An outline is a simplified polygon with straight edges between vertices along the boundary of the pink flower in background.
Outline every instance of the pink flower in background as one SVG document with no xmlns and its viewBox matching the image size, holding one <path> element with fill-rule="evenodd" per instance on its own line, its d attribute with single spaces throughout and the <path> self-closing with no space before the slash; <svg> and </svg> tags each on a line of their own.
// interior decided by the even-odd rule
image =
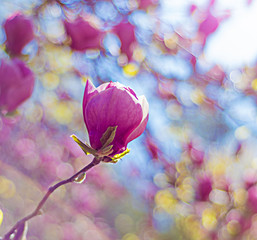
<svg viewBox="0 0 257 240">
<path fill-rule="evenodd" d="M 246 1 L 248 6 L 250 6 L 253 2 L 253 0 L 248 0 Z"/>
<path fill-rule="evenodd" d="M 135 33 L 135 27 L 127 21 L 124 21 L 114 27 L 114 32 L 119 38 L 121 42 L 121 53 L 127 54 L 126 55 L 129 61 L 131 60 L 133 53 L 133 48 L 132 44 L 136 42 Z"/>
<path fill-rule="evenodd" d="M 200 201 L 208 201 L 209 199 L 209 195 L 212 190 L 212 181 L 211 177 L 207 175 L 202 175 L 204 176 L 198 177 L 197 182 L 196 195 L 196 199 Z"/>
<path fill-rule="evenodd" d="M 145 9 L 149 7 L 149 6 L 153 6 L 158 4 L 158 0 L 139 0 L 139 4 L 138 8 L 141 9 Z"/>
<path fill-rule="evenodd" d="M 248 190 L 248 196 L 247 203 L 250 209 L 255 213 L 257 213 L 257 186 L 255 185 L 251 187 Z"/>
<path fill-rule="evenodd" d="M 22 50 L 34 37 L 33 25 L 32 20 L 20 13 L 16 13 L 7 19 L 6 20 L 4 24 L 4 28 L 6 35 L 6 46 L 9 52 L 13 55 L 17 55 L 21 54 Z"/>
<path fill-rule="evenodd" d="M 230 16 L 230 12 L 228 12 L 222 16 L 216 17 L 208 10 L 207 10 L 205 19 L 199 24 L 199 28 L 198 30 L 201 35 L 201 36 L 203 40 L 203 46 L 204 46 L 206 42 L 208 37 L 216 31 L 222 21 L 226 19 Z"/>
<path fill-rule="evenodd" d="M 197 167 L 201 167 L 203 165 L 204 161 L 205 154 L 204 151 L 198 150 L 195 148 L 193 146 L 190 150 L 190 154 L 191 160 L 193 164 L 193 166 Z"/>
<path fill-rule="evenodd" d="M 3 59 L 0 62 L 0 108 L 1 108 L 9 112 L 15 110 L 20 104 L 31 96 L 33 90 L 34 84 L 34 76 L 31 70 L 27 67 L 25 63 L 18 59 L 13 59 L 12 61 Z"/>
<path fill-rule="evenodd" d="M 209 35 L 216 31 L 219 25 L 219 20 L 215 17 L 209 12 L 208 11 L 206 18 L 200 23 L 199 28 L 199 32 L 202 34 L 204 41 L 205 42 Z"/>
<path fill-rule="evenodd" d="M 190 6 L 189 12 L 190 10 L 190 14 L 193 14 L 196 9 L 197 9 L 197 5 L 193 4 Z"/>
<path fill-rule="evenodd" d="M 106 131 L 108 127 L 117 127 L 115 136 L 111 144 L 113 145 L 113 151 L 110 157 L 125 151 L 128 143 L 142 134 L 145 129 L 148 120 L 149 110 L 148 102 L 144 96 L 137 97 L 133 90 L 117 82 L 112 82 L 103 84 L 96 88 L 88 79 L 85 89 L 83 103 L 83 112 L 85 124 L 88 132 L 91 146 L 96 150 L 101 148 L 102 146 L 100 139 Z"/>
<path fill-rule="evenodd" d="M 67 35 L 71 38 L 71 43 L 70 47 L 75 50 L 82 51 L 89 49 L 101 48 L 101 43 L 103 36 L 103 32 L 96 28 L 95 28 L 88 22 L 81 17 L 80 17 L 75 20 L 75 21 L 71 22 L 66 20 L 65 22 L 64 20 L 64 24 L 66 31 Z"/>
</svg>

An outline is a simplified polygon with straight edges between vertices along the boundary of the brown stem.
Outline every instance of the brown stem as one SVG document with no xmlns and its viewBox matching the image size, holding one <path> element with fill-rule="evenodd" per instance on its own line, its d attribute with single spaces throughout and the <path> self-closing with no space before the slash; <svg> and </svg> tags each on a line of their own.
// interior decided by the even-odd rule
<svg viewBox="0 0 257 240">
<path fill-rule="evenodd" d="M 100 163 L 101 159 L 95 158 L 89 164 L 69 178 L 65 180 L 61 181 L 50 187 L 49 188 L 47 192 L 39 203 L 36 208 L 33 212 L 22 219 L 16 223 L 10 231 L 4 236 L 3 240 L 10 240 L 10 236 L 23 224 L 30 219 L 40 214 L 40 211 L 49 197 L 55 190 L 61 186 L 72 182 L 81 174 L 86 172 L 90 169 L 96 165 Z"/>
</svg>

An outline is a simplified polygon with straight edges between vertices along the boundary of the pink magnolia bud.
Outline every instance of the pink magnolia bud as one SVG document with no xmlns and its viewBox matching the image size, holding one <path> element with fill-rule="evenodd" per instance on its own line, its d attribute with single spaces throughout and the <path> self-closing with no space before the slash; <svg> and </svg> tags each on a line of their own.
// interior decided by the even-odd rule
<svg viewBox="0 0 257 240">
<path fill-rule="evenodd" d="M 67 35 L 71 38 L 71 43 L 70 47 L 75 50 L 80 51 L 86 51 L 84 50 L 91 49 L 100 48 L 102 39 L 103 37 L 103 32 L 96 28 L 90 25 L 90 23 L 85 20 L 81 17 L 80 17 L 75 20 L 75 21 L 71 22 L 67 21 L 64 21 L 64 25 L 66 30 Z"/>
<path fill-rule="evenodd" d="M 128 143 L 142 134 L 145 129 L 148 120 L 149 110 L 148 102 L 144 96 L 137 97 L 133 90 L 117 82 L 104 83 L 97 88 L 88 80 L 85 89 L 83 103 L 83 114 L 85 123 L 89 136 L 91 147 L 97 150 L 102 147 L 101 138 L 109 127 L 117 127 L 114 139 L 111 143 L 113 151 L 109 156 L 111 157 L 117 154 L 124 152 L 127 148 Z"/>
<path fill-rule="evenodd" d="M 34 38 L 33 25 L 31 20 L 27 17 L 20 13 L 16 13 L 7 19 L 4 24 L 4 28 L 6 35 L 7 40 L 6 41 L 6 46 L 9 52 L 13 55 L 19 55 L 26 44 L 27 45 Z"/>
<path fill-rule="evenodd" d="M 1 108 L 9 112 L 14 110 L 24 101 L 31 96 L 33 90 L 34 84 L 34 76 L 32 72 L 25 64 L 25 63 L 18 59 L 14 59 L 11 61 L 3 59 L 0 62 L 0 108 Z"/>
<path fill-rule="evenodd" d="M 121 42 L 121 53 L 122 53 L 126 54 L 129 61 L 131 60 L 133 53 L 133 49 L 132 43 L 136 42 L 135 33 L 135 26 L 126 21 L 124 21 L 122 22 L 116 26 L 115 27 L 113 31 L 119 38 Z"/>
</svg>

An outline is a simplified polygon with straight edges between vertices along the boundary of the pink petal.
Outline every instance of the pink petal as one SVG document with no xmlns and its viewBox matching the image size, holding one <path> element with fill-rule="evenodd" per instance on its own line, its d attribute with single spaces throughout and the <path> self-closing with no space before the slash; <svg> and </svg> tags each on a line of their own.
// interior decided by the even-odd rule
<svg viewBox="0 0 257 240">
<path fill-rule="evenodd" d="M 118 126 L 116 133 L 115 138 L 112 143 L 114 146 L 114 153 L 118 152 L 121 148 L 122 149 L 126 148 L 126 140 L 133 130 L 139 125 L 141 121 L 143 116 L 143 112 L 141 106 L 138 102 L 136 98 L 129 92 L 124 89 L 113 87 L 114 88 L 109 88 L 102 92 L 92 97 L 88 103 L 85 110 L 85 121 L 89 135 L 91 146 L 96 149 L 100 149 L 101 145 L 100 139 L 109 126 Z"/>
<path fill-rule="evenodd" d="M 85 109 L 88 102 L 91 98 L 93 96 L 98 93 L 98 92 L 93 84 L 90 80 L 87 80 L 85 89 L 84 93 L 83 102 L 82 106 L 84 119 L 85 119 Z"/>
<path fill-rule="evenodd" d="M 135 99 L 138 99 L 135 92 L 130 88 L 125 86 L 122 84 L 118 82 L 108 82 L 110 83 L 105 83 L 99 86 L 97 89 L 99 89 L 99 92 L 109 88 L 116 87 L 122 89 L 126 89 L 128 91 L 133 95 L 135 95 L 133 96 L 137 98 Z"/>
<path fill-rule="evenodd" d="M 144 95 L 139 97 L 139 102 L 142 108 L 143 112 L 143 117 L 140 124 L 138 126 L 128 137 L 126 141 L 126 145 L 127 144 L 133 140 L 141 135 L 144 131 L 146 127 L 148 121 L 149 115 L 149 105 Z"/>
<path fill-rule="evenodd" d="M 102 91 L 106 89 L 107 88 L 109 88 L 110 83 L 106 83 L 102 84 L 98 87 L 96 88 L 90 80 L 88 78 L 86 85 L 84 93 L 83 104 L 82 103 L 83 112 L 84 120 L 85 118 L 85 109 L 87 104 L 92 97 Z"/>
</svg>

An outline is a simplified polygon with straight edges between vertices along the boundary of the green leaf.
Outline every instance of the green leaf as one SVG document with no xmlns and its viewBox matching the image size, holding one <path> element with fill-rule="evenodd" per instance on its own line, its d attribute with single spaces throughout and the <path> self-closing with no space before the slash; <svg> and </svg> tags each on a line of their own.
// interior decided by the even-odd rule
<svg viewBox="0 0 257 240">
<path fill-rule="evenodd" d="M 108 127 L 104 134 L 102 136 L 100 140 L 102 144 L 102 148 L 104 148 L 111 144 L 115 137 L 116 131 L 118 126 L 114 126 L 116 127 Z"/>
<path fill-rule="evenodd" d="M 110 145 L 104 148 L 100 148 L 102 149 L 98 150 L 97 155 L 103 157 L 101 156 L 106 156 L 110 155 L 113 151 L 113 145 Z"/>
<path fill-rule="evenodd" d="M 86 143 L 84 143 L 74 135 L 71 135 L 71 136 L 75 142 L 79 145 L 86 155 L 91 154 L 96 155 L 97 153 L 97 151 L 92 148 Z"/>
</svg>

